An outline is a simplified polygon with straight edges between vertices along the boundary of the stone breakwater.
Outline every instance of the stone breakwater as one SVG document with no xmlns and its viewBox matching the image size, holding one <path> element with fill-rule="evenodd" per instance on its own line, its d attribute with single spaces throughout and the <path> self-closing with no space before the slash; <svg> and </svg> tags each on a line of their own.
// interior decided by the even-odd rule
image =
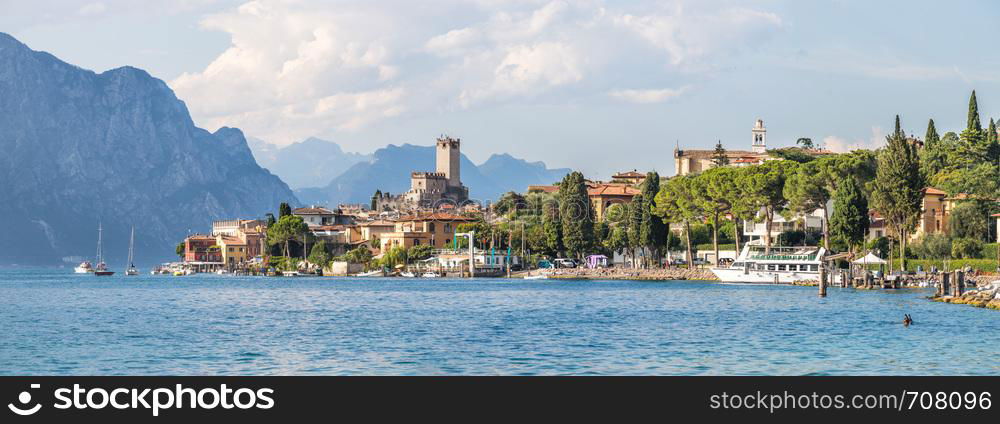
<svg viewBox="0 0 1000 424">
<path fill-rule="evenodd" d="M 637 280 L 661 281 L 666 280 L 695 280 L 718 281 L 718 279 L 710 270 L 698 268 L 692 269 L 683 268 L 653 269 L 609 268 L 603 269 L 561 269 L 549 274 L 549 278 L 579 279 Z"/>
<path fill-rule="evenodd" d="M 953 296 L 949 295 L 932 297 L 932 300 L 940 302 L 958 304 L 965 304 L 985 308 L 1000 310 L 1000 279 L 987 284 L 983 284 L 978 288 L 970 290 L 959 296 Z"/>
</svg>

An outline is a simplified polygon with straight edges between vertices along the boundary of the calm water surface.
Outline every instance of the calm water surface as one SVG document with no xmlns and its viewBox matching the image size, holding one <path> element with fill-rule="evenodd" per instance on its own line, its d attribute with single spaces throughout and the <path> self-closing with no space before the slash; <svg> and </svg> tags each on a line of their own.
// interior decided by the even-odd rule
<svg viewBox="0 0 1000 424">
<path fill-rule="evenodd" d="M 169 374 L 173 375 L 346 374 L 428 375 L 459 374 L 546 375 L 550 374 L 735 375 L 1000 374 L 995 356 L 1000 344 L 1000 311 L 929 302 L 927 290 L 877 291 L 830 289 L 828 298 L 818 299 L 815 288 L 728 285 L 687 282 L 366 279 L 229 277 L 206 275 L 184 277 L 154 276 L 99 278 L 63 270 L 0 270 L 0 374 Z M 900 323 L 904 313 L 911 313 L 917 324 L 905 329 Z"/>
</svg>

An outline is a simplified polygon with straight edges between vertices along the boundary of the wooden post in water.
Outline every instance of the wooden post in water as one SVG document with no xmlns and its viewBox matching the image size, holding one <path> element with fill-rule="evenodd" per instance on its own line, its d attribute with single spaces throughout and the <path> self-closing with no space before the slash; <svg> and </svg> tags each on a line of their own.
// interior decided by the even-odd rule
<svg viewBox="0 0 1000 424">
<path fill-rule="evenodd" d="M 826 297 L 827 272 L 825 267 L 822 263 L 819 268 L 819 297 Z"/>
<path fill-rule="evenodd" d="M 955 296 L 958 297 L 962 295 L 965 287 L 965 273 L 962 271 L 958 271 L 958 276 L 956 280 L 955 287 L 954 292 L 955 290 Z"/>
<path fill-rule="evenodd" d="M 938 296 L 944 296 L 948 294 L 949 290 L 950 274 L 946 272 L 942 272 L 940 276 L 940 280 L 938 290 L 937 289 Z"/>
</svg>

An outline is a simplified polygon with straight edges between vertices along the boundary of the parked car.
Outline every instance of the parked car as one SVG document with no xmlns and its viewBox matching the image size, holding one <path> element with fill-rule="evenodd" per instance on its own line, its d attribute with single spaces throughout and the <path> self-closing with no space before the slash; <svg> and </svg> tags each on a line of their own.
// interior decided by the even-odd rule
<svg viewBox="0 0 1000 424">
<path fill-rule="evenodd" d="M 559 268 L 576 268 L 577 264 L 575 260 L 571 259 L 567 259 L 561 258 L 554 261 L 555 266 Z"/>
<path fill-rule="evenodd" d="M 705 259 L 703 258 L 695 258 L 692 263 L 695 265 L 706 265 L 710 263 Z"/>
<path fill-rule="evenodd" d="M 681 259 L 674 259 L 670 261 L 670 265 L 675 266 L 679 266 L 686 265 L 687 263 L 685 260 Z"/>
</svg>

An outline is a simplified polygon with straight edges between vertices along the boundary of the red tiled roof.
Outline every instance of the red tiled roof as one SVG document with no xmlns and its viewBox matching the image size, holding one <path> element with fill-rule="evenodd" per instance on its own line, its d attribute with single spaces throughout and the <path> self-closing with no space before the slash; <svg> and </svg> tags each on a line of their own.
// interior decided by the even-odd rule
<svg viewBox="0 0 1000 424">
<path fill-rule="evenodd" d="M 295 215 L 330 215 L 337 213 L 327 208 L 321 207 L 304 207 L 302 208 L 296 208 L 291 212 Z"/>
<path fill-rule="evenodd" d="M 941 190 L 932 187 L 928 187 L 924 189 L 924 193 L 926 194 L 937 195 L 947 195 L 947 193 Z"/>
<path fill-rule="evenodd" d="M 626 184 L 604 183 L 606 184 L 601 184 L 588 188 L 588 196 L 609 196 L 613 195 L 622 196 L 634 196 L 642 193 L 641 191 Z"/>
<path fill-rule="evenodd" d="M 547 193 L 554 193 L 559 191 L 559 186 L 551 185 L 528 185 L 528 191 L 531 192 L 535 191 L 539 191 Z"/>
</svg>

